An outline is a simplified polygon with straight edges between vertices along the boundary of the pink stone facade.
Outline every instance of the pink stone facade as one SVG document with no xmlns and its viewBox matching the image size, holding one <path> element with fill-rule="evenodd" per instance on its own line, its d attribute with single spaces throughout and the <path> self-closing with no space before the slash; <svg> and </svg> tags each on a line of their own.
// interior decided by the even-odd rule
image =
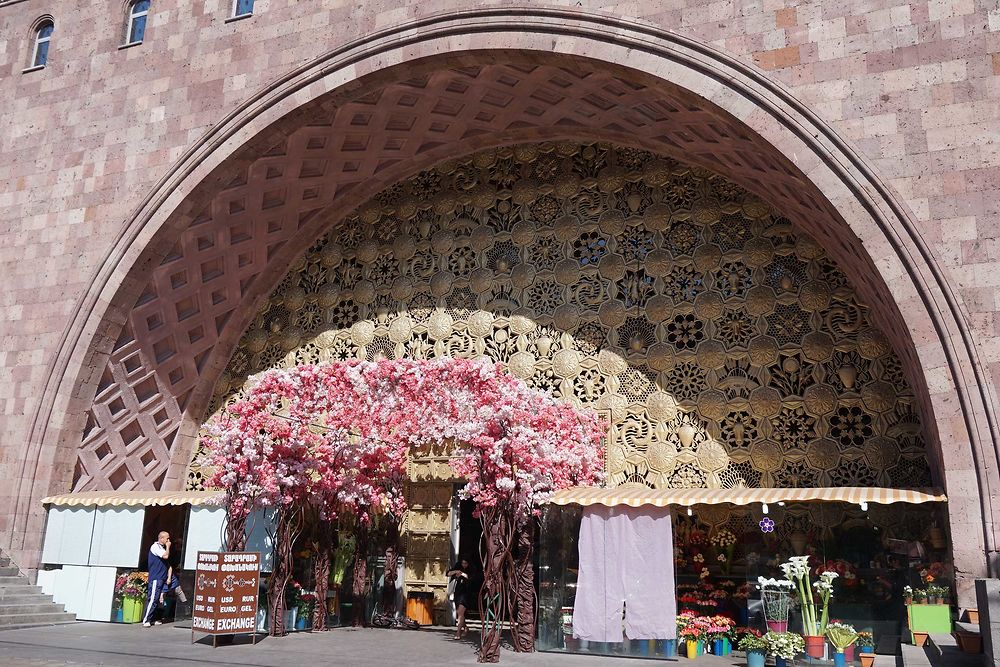
<svg viewBox="0 0 1000 667">
<path fill-rule="evenodd" d="M 294 258 L 350 208 L 421 167 L 486 146 L 525 140 L 604 138 L 649 147 L 722 172 L 789 214 L 830 250 L 879 315 L 921 399 L 939 482 L 949 493 L 952 529 L 977 536 L 955 551 L 964 574 L 982 575 L 995 554 L 993 495 L 1000 492 L 993 399 L 1000 366 L 997 176 L 1000 160 L 994 127 L 1000 115 L 1000 15 L 968 0 L 924 2 L 675 2 L 510 4 L 457 2 L 358 3 L 257 0 L 253 17 L 229 22 L 230 1 L 153 1 L 144 44 L 123 49 L 124 13 L 120 3 L 0 1 L 0 91 L 6 103 L 0 121 L 0 269 L 5 278 L 0 305 L 0 480 L 0 535 L 28 568 L 37 563 L 42 525 L 41 496 L 74 488 L 176 488 L 182 484 L 193 437 L 213 386 L 248 318 Z M 48 13 L 56 22 L 47 68 L 29 72 L 32 24 Z"/>
</svg>

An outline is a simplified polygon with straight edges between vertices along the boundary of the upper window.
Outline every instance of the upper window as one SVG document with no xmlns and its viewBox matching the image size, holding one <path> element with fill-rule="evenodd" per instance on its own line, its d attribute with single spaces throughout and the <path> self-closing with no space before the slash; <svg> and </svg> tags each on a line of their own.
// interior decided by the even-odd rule
<svg viewBox="0 0 1000 667">
<path fill-rule="evenodd" d="M 54 24 L 51 20 L 47 20 L 38 25 L 35 35 L 32 62 L 32 67 L 44 67 L 47 63 L 48 55 L 51 38 L 54 28 Z"/>
<path fill-rule="evenodd" d="M 248 15 L 252 14 L 253 10 L 254 0 L 234 0 L 233 11 L 233 16 L 236 17 Z"/>
<path fill-rule="evenodd" d="M 126 44 L 134 44 L 141 43 L 144 39 L 146 25 L 150 4 L 150 0 L 135 0 L 129 7 L 126 30 Z"/>
</svg>

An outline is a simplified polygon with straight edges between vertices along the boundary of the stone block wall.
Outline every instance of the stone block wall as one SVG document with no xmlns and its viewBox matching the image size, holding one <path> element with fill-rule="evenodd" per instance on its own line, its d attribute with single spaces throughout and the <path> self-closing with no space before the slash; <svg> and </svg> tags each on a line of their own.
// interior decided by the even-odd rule
<svg viewBox="0 0 1000 667">
<path fill-rule="evenodd" d="M 347 42 L 420 17 L 461 8 L 508 4 L 446 0 L 352 3 L 337 1 L 257 0 L 253 17 L 229 22 L 231 0 L 153 0 L 144 44 L 122 49 L 125 16 L 122 2 L 9 0 L 0 4 L 0 167 L 0 375 L 0 479 L 15 481 L 0 488 L 0 508 L 10 507 L 26 485 L 32 498 L 69 488 L 73 472 L 56 460 L 53 442 L 27 457 L 36 409 L 64 333 L 83 294 L 137 208 L 188 149 L 243 102 L 286 73 Z M 998 120 L 1000 109 L 1000 12 L 969 0 L 816 2 L 802 5 L 780 0 L 719 2 L 583 1 L 577 10 L 635 17 L 710 45 L 765 71 L 849 140 L 908 207 L 964 309 L 989 378 L 1000 378 L 1000 332 L 997 327 L 1000 239 Z M 70 417 L 51 426 L 68 438 L 79 437 L 88 426 L 82 417 L 99 382 L 104 363 L 93 363 L 92 378 L 79 395 L 60 397 Z M 47 68 L 28 72 L 34 21 L 48 13 L 55 23 Z M 41 525 L 13 526 L 9 512 L 0 511 L 0 536 L 40 531 Z M 114 313 L 97 335 L 116 338 L 124 313 Z M 20 559 L 27 564 L 37 557 L 37 541 Z M 577 7 L 577 2 L 552 2 L 552 6 Z"/>
</svg>

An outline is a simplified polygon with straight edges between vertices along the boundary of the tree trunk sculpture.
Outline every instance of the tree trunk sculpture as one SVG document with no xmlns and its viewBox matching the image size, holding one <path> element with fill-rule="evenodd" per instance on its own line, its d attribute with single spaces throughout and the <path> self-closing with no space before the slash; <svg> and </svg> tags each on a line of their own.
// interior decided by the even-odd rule
<svg viewBox="0 0 1000 667">
<path fill-rule="evenodd" d="M 270 634 L 275 637 L 284 636 L 288 630 L 284 627 L 285 591 L 292 574 L 293 545 L 302 525 L 302 509 L 291 507 L 284 507 L 279 510 L 275 534 L 275 550 L 274 567 L 268 587 L 270 626 Z"/>
<path fill-rule="evenodd" d="M 513 536 L 512 526 L 509 513 L 499 506 L 482 508 L 483 537 L 485 549 L 483 583 L 479 601 L 479 611 L 482 622 L 481 647 L 478 656 L 478 663 L 499 663 L 499 652 L 503 622 L 510 617 L 510 592 L 509 565 Z"/>
<path fill-rule="evenodd" d="M 534 519 L 529 517 L 520 521 L 516 533 L 517 547 L 513 578 L 514 582 L 515 598 L 514 610 L 516 617 L 512 625 L 513 643 L 515 650 L 521 652 L 534 652 L 536 600 L 533 569 Z"/>
<path fill-rule="evenodd" d="M 327 604 L 326 606 L 329 583 L 331 556 L 334 540 L 334 528 L 332 523 L 320 518 L 315 528 L 315 537 L 313 545 L 315 553 L 314 568 L 315 585 L 317 600 L 313 613 L 312 627 L 313 631 L 326 631 Z"/>
<path fill-rule="evenodd" d="M 237 514 L 231 512 L 227 510 L 226 525 L 225 523 L 224 538 L 227 551 L 244 551 L 247 539 L 246 530 L 249 514 L 245 512 Z"/>
<path fill-rule="evenodd" d="M 352 626 L 359 627 L 365 625 L 365 611 L 369 531 L 367 527 L 357 525 L 355 531 L 355 550 L 353 566 L 353 583 L 352 587 L 353 613 Z"/>
</svg>

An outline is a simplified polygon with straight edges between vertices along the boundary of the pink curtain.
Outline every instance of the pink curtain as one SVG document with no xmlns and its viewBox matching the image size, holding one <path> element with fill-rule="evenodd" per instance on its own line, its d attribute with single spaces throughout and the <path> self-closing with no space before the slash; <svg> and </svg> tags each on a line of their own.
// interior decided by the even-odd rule
<svg viewBox="0 0 1000 667">
<path fill-rule="evenodd" d="M 676 635 L 676 607 L 671 514 L 665 508 L 619 506 L 615 507 L 591 506 L 584 509 L 580 530 L 579 549 L 579 570 L 573 618 L 574 637 L 584 640 L 602 642 L 622 642 L 624 636 L 633 639 L 674 639 Z"/>
</svg>

